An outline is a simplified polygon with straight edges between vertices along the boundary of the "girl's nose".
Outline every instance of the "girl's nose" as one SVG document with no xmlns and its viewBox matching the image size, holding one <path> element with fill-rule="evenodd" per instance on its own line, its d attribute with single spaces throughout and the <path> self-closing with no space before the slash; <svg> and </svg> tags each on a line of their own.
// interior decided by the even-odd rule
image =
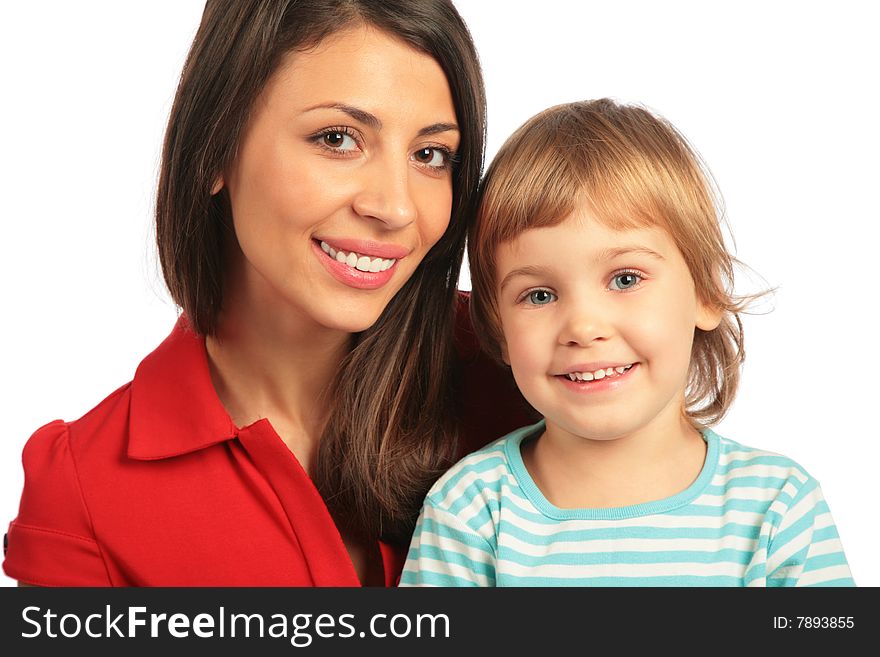
<svg viewBox="0 0 880 657">
<path fill-rule="evenodd" d="M 558 336 L 559 344 L 565 346 L 587 346 L 599 340 L 607 339 L 612 333 L 611 325 L 599 304 L 591 304 L 587 302 L 581 302 L 569 308 L 564 317 Z"/>
<path fill-rule="evenodd" d="M 385 157 L 372 162 L 361 170 L 362 179 L 360 187 L 353 201 L 353 209 L 361 217 L 375 219 L 383 223 L 390 229 L 400 229 L 414 222 L 419 214 L 411 192 L 409 177 L 410 167 L 408 161 L 392 161 L 392 157 Z"/>
</svg>

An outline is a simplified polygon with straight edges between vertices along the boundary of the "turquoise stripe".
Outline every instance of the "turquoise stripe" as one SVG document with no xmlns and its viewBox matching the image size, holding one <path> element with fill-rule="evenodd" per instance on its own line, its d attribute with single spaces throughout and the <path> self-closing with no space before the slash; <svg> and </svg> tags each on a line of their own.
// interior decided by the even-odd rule
<svg viewBox="0 0 880 657">
<path fill-rule="evenodd" d="M 746 566 L 752 558 L 752 553 L 733 549 L 723 549 L 715 551 L 682 551 L 644 552 L 630 551 L 559 553 L 535 556 L 525 554 L 507 547 L 499 549 L 498 562 L 509 562 L 528 567 L 536 567 L 542 565 L 558 565 L 563 566 L 613 564 L 629 564 L 640 565 L 678 563 L 683 564 L 734 564 Z"/>
<path fill-rule="evenodd" d="M 849 577 L 845 578 L 842 578 L 820 582 L 812 584 L 806 585 L 808 587 L 855 587 L 856 585 L 853 579 Z"/>
<path fill-rule="evenodd" d="M 423 534 L 429 534 L 444 539 L 452 539 L 474 548 L 478 549 L 491 555 L 495 553 L 492 545 L 486 541 L 483 537 L 456 529 L 432 517 L 423 516 L 422 520 L 417 528 L 414 536 L 417 537 Z"/>
<path fill-rule="evenodd" d="M 836 552 L 827 554 L 814 556 L 807 559 L 803 569 L 804 573 L 847 564 L 846 560 L 843 552 Z"/>
<path fill-rule="evenodd" d="M 687 575 L 643 577 L 605 577 L 583 578 L 535 577 L 520 577 L 507 574 L 498 577 L 498 586 L 518 586 L 525 587 L 548 586 L 589 587 L 740 587 L 744 584 L 740 577 L 721 576 L 691 576 Z"/>
<path fill-rule="evenodd" d="M 421 544 L 418 549 L 410 548 L 406 558 L 416 560 L 420 558 L 432 559 L 444 563 L 452 564 L 464 567 L 475 573 L 492 578 L 494 575 L 494 569 L 491 565 L 491 560 L 487 563 L 471 559 L 467 556 L 454 550 L 453 548 L 444 549 L 428 544 Z"/>
<path fill-rule="evenodd" d="M 759 579 L 764 579 L 766 576 L 766 568 L 764 563 L 758 563 L 747 570 L 744 579 L 744 585 L 747 586 L 752 582 Z"/>
<path fill-rule="evenodd" d="M 593 540 L 654 539 L 680 539 L 687 538 L 710 539 L 719 539 L 725 536 L 738 536 L 752 539 L 757 538 L 760 528 L 752 526 L 728 523 L 720 527 L 699 528 L 695 527 L 675 528 L 674 529 L 651 526 L 588 529 L 577 531 L 560 531 L 553 534 L 551 538 L 531 533 L 513 524 L 505 523 L 499 529 L 505 535 L 509 535 L 531 545 L 544 545 L 550 542 L 556 543 L 567 542 L 587 542 Z"/>
<path fill-rule="evenodd" d="M 725 511 L 739 511 L 762 514 L 770 507 L 773 501 L 760 501 L 736 498 L 728 499 L 724 499 L 722 504 L 718 505 L 709 504 L 701 497 L 696 500 L 694 504 L 685 507 L 684 511 L 687 512 L 695 506 L 713 508 L 720 510 L 719 516 Z M 784 494 L 780 493 L 777 499 L 788 497 Z"/>
<path fill-rule="evenodd" d="M 749 453 L 750 452 L 759 452 L 763 450 L 745 446 L 735 441 L 729 439 L 723 438 L 719 436 L 719 444 L 725 454 L 738 451 Z"/>
<path fill-rule="evenodd" d="M 817 543 L 827 540 L 839 539 L 839 535 L 835 525 L 833 524 L 820 529 L 814 530 L 812 542 Z"/>
<path fill-rule="evenodd" d="M 665 515 L 680 517 L 722 517 L 727 511 L 737 511 L 751 513 L 761 516 L 765 514 L 771 505 L 772 501 L 762 503 L 758 503 L 752 508 L 747 509 L 739 508 L 731 508 L 734 506 L 742 506 L 738 503 L 730 506 L 726 504 L 718 505 L 699 504 L 695 503 L 682 508 L 676 509 L 669 512 Z"/>
<path fill-rule="evenodd" d="M 469 587 L 478 586 L 475 582 L 460 578 L 444 573 L 438 573 L 425 570 L 420 570 L 416 572 L 404 570 L 401 576 L 401 584 L 416 586 L 420 585 L 450 587 Z"/>
<path fill-rule="evenodd" d="M 771 466 L 791 468 L 800 472 L 803 472 L 795 463 L 788 458 L 780 455 L 761 454 L 752 457 L 740 459 L 735 459 L 720 462 L 718 466 L 726 471 L 737 469 L 742 467 L 761 466 Z M 736 450 L 728 450 L 723 452 L 726 454 Z"/>
</svg>

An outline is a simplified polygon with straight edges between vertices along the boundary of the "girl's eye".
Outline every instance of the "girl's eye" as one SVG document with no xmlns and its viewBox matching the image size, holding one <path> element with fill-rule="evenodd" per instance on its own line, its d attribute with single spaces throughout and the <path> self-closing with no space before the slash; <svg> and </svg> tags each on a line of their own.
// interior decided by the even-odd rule
<svg viewBox="0 0 880 657">
<path fill-rule="evenodd" d="M 530 305 L 547 305 L 556 299 L 555 295 L 547 290 L 539 289 L 538 290 L 534 290 L 528 293 L 526 300 Z"/>
<path fill-rule="evenodd" d="M 346 131 L 338 129 L 332 129 L 327 131 L 323 132 L 318 135 L 318 140 L 322 146 L 330 150 L 344 152 L 355 151 L 359 147 L 354 137 Z"/>
<path fill-rule="evenodd" d="M 623 272 L 614 276 L 611 281 L 610 286 L 611 289 L 622 290 L 630 289 L 637 286 L 641 282 L 642 278 L 640 275 L 634 272 Z"/>
<path fill-rule="evenodd" d="M 436 169 L 444 169 L 448 167 L 452 158 L 450 152 L 445 149 L 437 147 L 426 147 L 416 151 L 413 155 L 415 161 L 428 167 Z"/>
</svg>

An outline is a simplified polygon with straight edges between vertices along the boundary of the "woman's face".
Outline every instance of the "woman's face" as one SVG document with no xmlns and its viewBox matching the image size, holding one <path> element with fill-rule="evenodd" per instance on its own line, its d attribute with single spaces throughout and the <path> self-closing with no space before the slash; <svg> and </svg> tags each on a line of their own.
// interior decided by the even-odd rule
<svg viewBox="0 0 880 657">
<path fill-rule="evenodd" d="M 279 319 L 309 320 L 320 326 L 352 333 L 369 328 L 448 227 L 452 204 L 451 158 L 460 143 L 455 110 L 446 78 L 438 62 L 386 33 L 368 26 L 336 32 L 310 51 L 289 53 L 255 102 L 234 161 L 215 186 L 228 189 L 235 232 L 241 253 L 229 287 L 234 301 L 244 301 L 245 312 L 266 312 Z"/>
</svg>

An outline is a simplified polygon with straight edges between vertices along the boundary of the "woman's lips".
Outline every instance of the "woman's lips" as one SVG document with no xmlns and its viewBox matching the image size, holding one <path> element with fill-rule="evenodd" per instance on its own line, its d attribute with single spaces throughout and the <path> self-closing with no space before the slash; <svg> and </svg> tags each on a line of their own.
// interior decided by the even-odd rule
<svg viewBox="0 0 880 657">
<path fill-rule="evenodd" d="M 348 257 L 345 262 L 341 262 L 322 248 L 321 241 L 312 239 L 312 249 L 323 266 L 335 279 L 349 287 L 366 290 L 379 289 L 388 283 L 394 275 L 397 265 L 396 259 L 386 269 L 379 271 L 364 271 L 348 264 Z"/>
</svg>

